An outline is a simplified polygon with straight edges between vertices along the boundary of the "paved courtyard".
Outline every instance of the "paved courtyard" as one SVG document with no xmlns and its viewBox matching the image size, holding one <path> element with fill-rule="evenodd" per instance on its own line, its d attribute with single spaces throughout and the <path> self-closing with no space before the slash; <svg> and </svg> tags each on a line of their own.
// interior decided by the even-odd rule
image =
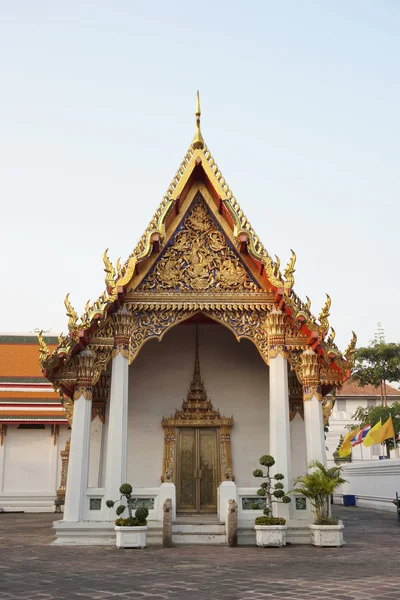
<svg viewBox="0 0 400 600">
<path fill-rule="evenodd" d="M 120 550 L 113 547 L 71 547 L 49 546 L 53 536 L 51 525 L 55 515 L 47 514 L 0 514 L 0 600 L 107 599 L 131 600 L 136 599 L 208 599 L 254 600 L 276 598 L 284 600 L 328 599 L 337 600 L 400 599 L 400 527 L 397 523 L 395 514 L 377 512 L 365 509 L 337 507 L 335 511 L 344 520 L 347 545 L 340 549 L 321 549 L 308 546 L 289 546 L 283 549 L 196 547 L 166 549 Z"/>
</svg>

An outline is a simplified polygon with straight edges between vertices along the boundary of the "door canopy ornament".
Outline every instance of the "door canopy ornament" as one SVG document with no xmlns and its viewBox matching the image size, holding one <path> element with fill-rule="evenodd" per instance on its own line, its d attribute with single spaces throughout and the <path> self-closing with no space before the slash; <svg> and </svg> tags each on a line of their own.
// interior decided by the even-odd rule
<svg viewBox="0 0 400 600">
<path fill-rule="evenodd" d="M 163 470 L 161 478 L 162 482 L 175 481 L 176 446 L 177 432 L 177 427 L 211 427 L 220 429 L 219 442 L 219 449 L 221 469 L 221 476 L 223 480 L 234 480 L 232 472 L 232 462 L 230 434 L 233 423 L 233 417 L 221 416 L 219 410 L 215 410 L 207 396 L 204 384 L 201 378 L 198 345 L 198 329 L 196 326 L 196 350 L 193 376 L 187 396 L 183 402 L 181 410 L 176 410 L 175 415 L 168 418 L 163 417 L 162 422 L 165 437 L 164 446 Z"/>
</svg>

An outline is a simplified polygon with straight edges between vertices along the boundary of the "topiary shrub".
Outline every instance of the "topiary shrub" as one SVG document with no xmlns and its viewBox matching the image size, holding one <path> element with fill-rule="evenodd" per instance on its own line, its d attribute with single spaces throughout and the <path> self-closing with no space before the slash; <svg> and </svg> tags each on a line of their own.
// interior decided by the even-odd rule
<svg viewBox="0 0 400 600">
<path fill-rule="evenodd" d="M 257 517 L 255 520 L 255 525 L 285 525 L 286 521 L 284 518 L 268 516 L 269 512 L 267 508 L 263 510 L 265 516 Z"/>
<path fill-rule="evenodd" d="M 106 507 L 113 508 L 116 502 L 121 502 L 124 497 L 126 501 L 126 507 L 124 504 L 120 504 L 116 509 L 116 513 L 118 517 L 123 514 L 126 509 L 128 510 L 128 518 L 117 518 L 115 521 L 115 525 L 120 526 L 132 527 L 139 526 L 143 526 L 147 525 L 147 517 L 149 513 L 148 508 L 141 506 L 136 509 L 134 518 L 132 512 L 134 499 L 132 497 L 132 492 L 133 488 L 130 484 L 126 483 L 121 485 L 119 490 L 121 494 L 120 499 L 115 501 L 111 500 L 106 500 Z"/>
<path fill-rule="evenodd" d="M 272 504 L 275 502 L 290 503 L 291 499 L 284 491 L 284 486 L 281 482 L 284 478 L 283 474 L 277 473 L 274 475 L 270 475 L 270 470 L 275 464 L 274 458 L 270 455 L 263 455 L 259 461 L 262 466 L 266 467 L 267 471 L 265 475 L 261 469 L 257 469 L 253 471 L 253 476 L 257 478 L 262 478 L 266 480 L 261 483 L 260 487 L 257 492 L 258 495 L 266 498 L 266 503 L 267 505 L 263 512 L 265 516 L 255 518 L 255 525 L 285 525 L 286 521 L 284 518 L 272 517 Z"/>
</svg>

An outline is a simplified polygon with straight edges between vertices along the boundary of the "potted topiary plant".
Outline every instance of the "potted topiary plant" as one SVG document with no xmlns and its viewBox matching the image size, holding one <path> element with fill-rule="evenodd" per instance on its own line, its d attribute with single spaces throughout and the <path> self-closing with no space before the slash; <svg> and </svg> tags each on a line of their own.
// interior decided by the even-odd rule
<svg viewBox="0 0 400 600">
<path fill-rule="evenodd" d="M 286 545 L 286 532 L 287 528 L 286 519 L 272 516 L 272 508 L 274 502 L 290 503 L 291 499 L 284 491 L 284 486 L 282 482 L 284 478 L 283 474 L 278 473 L 271 475 L 270 470 L 276 462 L 271 455 L 263 455 L 259 461 L 262 466 L 266 467 L 267 471 L 265 475 L 261 469 L 256 469 L 253 473 L 253 477 L 265 479 L 257 493 L 257 494 L 266 498 L 266 506 L 264 510 L 264 516 L 255 518 L 256 542 L 258 546 L 267 547 L 281 547 Z"/>
<path fill-rule="evenodd" d="M 343 524 L 331 515 L 330 506 L 330 500 L 332 495 L 338 488 L 347 481 L 341 477 L 342 468 L 338 467 L 327 468 L 319 461 L 313 461 L 309 466 L 311 470 L 306 476 L 298 477 L 295 481 L 295 485 L 300 486 L 293 490 L 294 493 L 308 498 L 314 510 L 315 518 L 314 523 L 309 526 L 311 530 L 311 540 L 313 545 L 318 546 L 338 547 L 343 545 Z"/>
<path fill-rule="evenodd" d="M 132 513 L 134 500 L 132 496 L 132 486 L 127 483 L 121 485 L 120 490 L 121 496 L 119 500 L 115 501 L 107 499 L 106 506 L 110 508 L 114 507 L 115 503 L 125 498 L 127 505 L 121 504 L 116 508 L 116 513 L 119 518 L 115 519 L 116 545 L 119 548 L 144 548 L 146 544 L 147 518 L 149 510 L 145 507 L 141 506 L 136 509 L 134 518 Z M 128 512 L 128 518 L 122 518 L 121 516 L 127 508 Z"/>
</svg>

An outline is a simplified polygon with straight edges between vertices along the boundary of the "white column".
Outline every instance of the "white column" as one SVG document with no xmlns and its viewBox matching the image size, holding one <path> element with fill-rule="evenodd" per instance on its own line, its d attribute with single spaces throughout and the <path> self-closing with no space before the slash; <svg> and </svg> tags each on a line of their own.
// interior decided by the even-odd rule
<svg viewBox="0 0 400 600">
<path fill-rule="evenodd" d="M 274 358 L 270 358 L 269 365 L 269 418 L 270 454 L 275 460 L 275 465 L 273 468 L 273 473 L 282 473 L 284 476 L 283 484 L 285 493 L 292 487 L 291 474 L 291 452 L 290 431 L 289 408 L 288 373 L 288 368 L 287 361 L 279 352 Z M 290 504 L 274 503 L 274 510 L 278 516 L 289 520 Z"/>
<path fill-rule="evenodd" d="M 317 460 L 326 465 L 326 449 L 324 429 L 321 391 L 319 375 L 318 355 L 310 348 L 302 352 L 303 396 L 306 445 L 307 465 L 312 461 Z"/>
<path fill-rule="evenodd" d="M 307 465 L 309 465 L 311 461 L 317 460 L 326 465 L 326 449 L 323 418 L 322 403 L 320 399 L 314 395 L 308 400 L 304 400 L 304 413 L 305 429 L 306 445 Z"/>
<path fill-rule="evenodd" d="M 71 432 L 71 441 L 67 480 L 65 505 L 64 510 L 64 521 L 79 521 L 83 520 L 88 480 L 89 457 L 90 432 L 92 409 L 92 405 L 91 396 L 87 400 L 83 393 L 74 401 L 73 422 Z"/>
<path fill-rule="evenodd" d="M 90 443 L 89 462 L 89 467 L 88 488 L 96 488 L 100 487 L 101 452 L 103 428 L 103 423 L 98 415 L 92 420 L 91 427 Z"/>
<path fill-rule="evenodd" d="M 119 495 L 119 489 L 122 483 L 126 483 L 127 461 L 127 425 L 129 370 L 128 358 L 120 352 L 112 359 L 112 370 L 109 406 L 108 432 L 106 466 L 106 476 L 105 480 L 106 500 L 111 499 L 116 500 Z"/>
<path fill-rule="evenodd" d="M 53 424 L 54 429 L 50 437 L 49 468 L 49 488 L 55 495 L 58 487 L 58 473 L 59 451 L 59 430 L 60 426 Z"/>
</svg>

